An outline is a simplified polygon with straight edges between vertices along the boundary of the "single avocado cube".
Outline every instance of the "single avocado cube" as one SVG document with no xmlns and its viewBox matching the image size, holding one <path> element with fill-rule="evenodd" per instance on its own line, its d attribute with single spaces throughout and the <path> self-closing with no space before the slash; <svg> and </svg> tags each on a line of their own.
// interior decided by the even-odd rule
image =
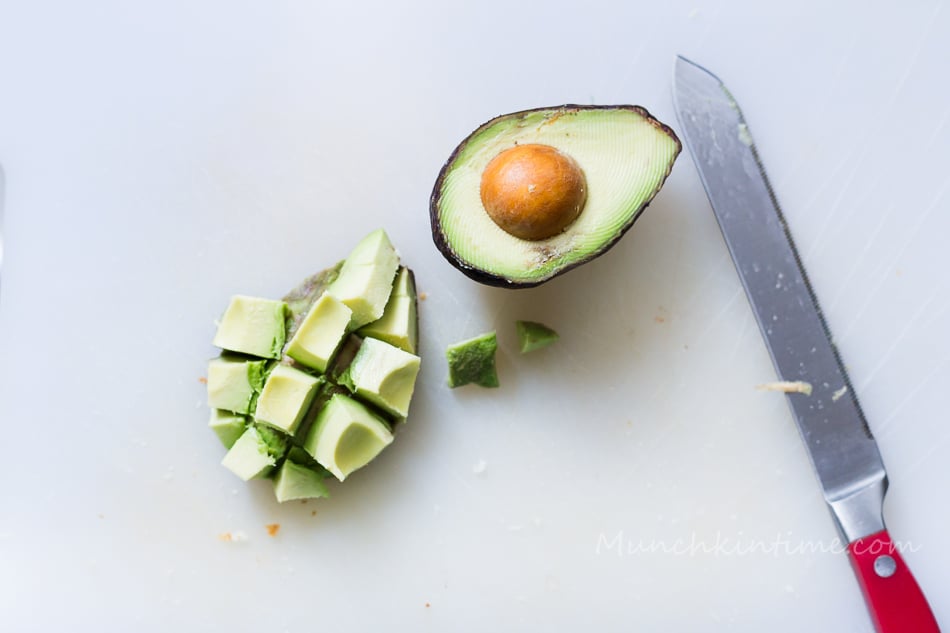
<svg viewBox="0 0 950 633">
<path fill-rule="evenodd" d="M 416 378 L 420 367 L 420 358 L 383 341 L 367 338 L 363 342 L 349 367 L 340 378 L 340 382 L 361 397 L 395 416 L 403 418 L 407 416 Z"/>
<path fill-rule="evenodd" d="M 230 449 L 245 431 L 247 427 L 246 417 L 231 412 L 219 409 L 212 409 L 209 427 L 214 431 L 225 448 Z"/>
<path fill-rule="evenodd" d="M 365 337 L 377 338 L 415 355 L 417 348 L 418 328 L 416 291 L 412 273 L 408 268 L 402 267 L 398 272 L 392 293 L 381 318 L 362 327 L 358 333 Z"/>
<path fill-rule="evenodd" d="M 312 498 L 329 497 L 329 492 L 321 474 L 304 465 L 296 463 L 290 459 L 286 459 L 282 464 L 274 478 L 274 490 L 277 500 L 282 503 L 287 501 Z"/>
<path fill-rule="evenodd" d="M 453 388 L 472 383 L 485 387 L 495 388 L 499 386 L 495 363 L 495 356 L 497 349 L 497 334 L 493 331 L 474 338 L 449 346 L 446 353 L 449 371 L 448 386 Z"/>
<path fill-rule="evenodd" d="M 280 359 L 285 339 L 286 318 L 288 313 L 284 302 L 239 295 L 233 296 L 228 307 L 221 319 L 213 341 L 214 345 L 225 350 L 242 353 L 263 358 Z"/>
<path fill-rule="evenodd" d="M 517 320 L 516 326 L 520 350 L 522 354 L 537 350 L 546 347 L 559 339 L 558 333 L 552 329 L 540 323 L 534 322 Z"/>
<path fill-rule="evenodd" d="M 289 434 L 293 434 L 304 417 L 315 394 L 320 380 L 304 372 L 286 365 L 277 365 L 269 374 L 259 395 L 255 412 L 256 421 L 281 430 Z"/>
<path fill-rule="evenodd" d="M 207 399 L 210 407 L 247 415 L 253 411 L 254 402 L 263 385 L 267 361 L 251 361 L 223 358 L 216 358 L 209 362 L 207 380 Z"/>
<path fill-rule="evenodd" d="M 353 311 L 349 329 L 354 330 L 381 317 L 392 290 L 399 259 L 385 231 L 379 229 L 366 236 L 354 249 L 345 261 L 336 280 L 328 287 L 328 292 L 348 306 Z"/>
<path fill-rule="evenodd" d="M 354 471 L 364 466 L 377 456 L 393 439 L 392 433 L 387 425 L 363 404 L 343 394 L 334 394 L 321 411 L 307 436 L 304 447 L 309 454 L 341 481 Z"/>
<path fill-rule="evenodd" d="M 351 309 L 330 294 L 324 293 L 315 302 L 299 326 L 288 344 L 286 352 L 288 356 L 305 366 L 323 373 L 344 337 L 352 316 Z"/>
<path fill-rule="evenodd" d="M 279 458 L 282 449 L 279 437 L 273 432 L 251 424 L 236 441 L 222 460 L 222 464 L 242 479 L 246 481 L 267 476 Z M 286 443 L 282 448 L 286 450 Z"/>
</svg>

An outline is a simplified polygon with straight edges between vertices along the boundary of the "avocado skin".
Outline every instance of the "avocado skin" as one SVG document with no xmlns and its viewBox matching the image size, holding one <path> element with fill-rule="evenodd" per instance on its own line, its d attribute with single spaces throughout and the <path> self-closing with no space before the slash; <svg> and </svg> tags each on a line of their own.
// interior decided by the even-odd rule
<svg viewBox="0 0 950 633">
<path fill-rule="evenodd" d="M 407 274 L 408 272 L 410 286 L 414 291 L 412 295 L 412 299 L 415 309 L 416 319 L 413 325 L 414 329 L 414 334 L 417 348 L 414 353 L 421 356 L 419 349 L 418 350 L 420 340 L 419 336 L 419 292 L 415 277 L 414 271 L 406 265 Z"/>
<path fill-rule="evenodd" d="M 660 190 L 671 172 L 673 163 L 682 149 L 682 143 L 672 129 L 655 118 L 644 107 L 633 105 L 590 105 L 564 104 L 566 105 L 534 108 L 495 117 L 481 125 L 466 137 L 454 150 L 441 168 L 430 197 L 430 222 L 433 241 L 440 252 L 452 265 L 472 280 L 490 286 L 514 289 L 525 289 L 538 286 L 579 266 L 589 262 L 609 251 L 632 226 L 652 200 L 646 202 L 620 230 L 599 249 L 588 257 L 561 268 L 549 277 L 540 280 L 527 282 L 516 282 L 504 277 L 471 266 L 461 261 L 449 243 L 448 238 L 443 231 L 438 215 L 438 203 L 445 178 L 452 164 L 471 139 L 484 129 L 502 119 L 517 118 L 540 111 L 559 110 L 629 110 L 640 114 L 647 121 L 668 135 L 675 141 L 677 148 L 674 158 L 654 194 Z"/>
</svg>

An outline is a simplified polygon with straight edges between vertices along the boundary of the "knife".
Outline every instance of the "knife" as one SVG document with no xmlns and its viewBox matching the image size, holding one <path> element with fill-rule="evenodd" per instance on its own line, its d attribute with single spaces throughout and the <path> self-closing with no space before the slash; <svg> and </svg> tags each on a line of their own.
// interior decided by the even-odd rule
<svg viewBox="0 0 950 633">
<path fill-rule="evenodd" d="M 939 633 L 938 626 L 924 595 L 888 533 L 883 522 L 883 502 L 888 480 L 877 446 L 852 387 L 754 145 L 749 129 L 734 98 L 715 75 L 681 56 L 675 61 L 673 95 L 677 118 L 780 379 L 802 388 L 786 396 L 836 525 L 848 545 L 848 554 L 878 633 Z"/>
</svg>

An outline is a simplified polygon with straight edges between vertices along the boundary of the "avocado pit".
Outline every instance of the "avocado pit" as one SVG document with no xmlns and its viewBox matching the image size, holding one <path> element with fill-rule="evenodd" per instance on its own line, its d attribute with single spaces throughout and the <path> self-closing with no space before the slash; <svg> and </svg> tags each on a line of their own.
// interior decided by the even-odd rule
<svg viewBox="0 0 950 633">
<path fill-rule="evenodd" d="M 489 162 L 481 175 L 480 196 L 486 212 L 501 229 L 518 238 L 534 241 L 546 239 L 560 233 L 577 219 L 584 207 L 587 197 L 587 185 L 584 173 L 573 158 L 548 145 L 538 144 L 523 144 L 503 150 Z"/>
</svg>

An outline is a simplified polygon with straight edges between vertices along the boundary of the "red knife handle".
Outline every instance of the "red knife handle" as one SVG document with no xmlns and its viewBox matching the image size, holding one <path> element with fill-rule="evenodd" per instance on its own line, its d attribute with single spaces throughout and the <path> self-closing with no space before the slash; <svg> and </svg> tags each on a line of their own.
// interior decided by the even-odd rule
<svg viewBox="0 0 950 633">
<path fill-rule="evenodd" d="M 886 530 L 853 541 L 848 547 L 851 561 L 878 633 L 939 633 L 938 625 L 924 595 Z"/>
</svg>

